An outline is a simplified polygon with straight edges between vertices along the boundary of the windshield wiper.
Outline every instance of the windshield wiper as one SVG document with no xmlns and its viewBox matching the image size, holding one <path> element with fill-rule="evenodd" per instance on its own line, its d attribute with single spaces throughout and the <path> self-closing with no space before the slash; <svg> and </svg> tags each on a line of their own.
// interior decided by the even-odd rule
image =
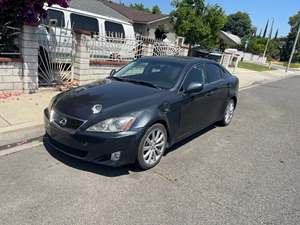
<svg viewBox="0 0 300 225">
<path fill-rule="evenodd" d="M 150 87 L 156 88 L 158 89 L 162 89 L 156 85 L 149 82 L 145 81 L 130 79 L 123 79 L 123 81 L 125 81 L 134 83 L 144 85 Z"/>
<path fill-rule="evenodd" d="M 108 78 L 120 81 L 126 81 L 122 78 L 118 77 L 112 77 L 114 76 Z"/>
</svg>

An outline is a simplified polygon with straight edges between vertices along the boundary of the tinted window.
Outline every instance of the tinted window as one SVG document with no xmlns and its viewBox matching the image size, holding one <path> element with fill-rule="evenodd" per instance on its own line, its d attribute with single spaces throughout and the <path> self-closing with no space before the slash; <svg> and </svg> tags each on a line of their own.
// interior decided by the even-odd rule
<svg viewBox="0 0 300 225">
<path fill-rule="evenodd" d="M 165 61 L 147 60 L 138 60 L 129 64 L 116 73 L 113 77 L 117 77 L 125 79 L 143 81 L 151 83 L 159 87 L 167 89 L 171 88 L 177 83 L 179 78 L 181 74 L 182 68 L 183 68 L 181 64 L 170 62 Z"/>
<path fill-rule="evenodd" d="M 116 36 L 125 38 L 125 34 L 124 29 L 122 24 L 120 24 L 108 21 L 105 21 L 105 28 L 106 34 L 107 36 L 111 36 L 116 37 Z"/>
<path fill-rule="evenodd" d="M 47 12 L 47 17 L 44 19 L 43 19 L 42 23 L 46 25 L 54 25 L 58 27 L 64 27 L 65 25 L 64 13 L 56 10 L 48 9 Z M 56 22 L 56 24 L 50 24 L 50 20 L 55 20 Z"/>
<path fill-rule="evenodd" d="M 207 83 L 210 83 L 221 79 L 221 71 L 219 67 L 217 65 L 213 64 L 207 64 L 206 67 L 206 77 Z"/>
<path fill-rule="evenodd" d="M 83 16 L 76 14 L 71 14 L 71 25 L 73 28 L 74 29 L 80 29 L 92 32 L 93 33 L 98 33 L 99 31 L 99 27 L 97 19 L 89 17 Z"/>
<path fill-rule="evenodd" d="M 190 84 L 194 82 L 197 83 L 202 83 L 202 85 L 205 81 L 204 69 L 202 65 L 198 65 L 198 66 L 193 67 L 188 73 L 184 81 L 183 87 L 185 90 L 188 86 Z"/>
</svg>

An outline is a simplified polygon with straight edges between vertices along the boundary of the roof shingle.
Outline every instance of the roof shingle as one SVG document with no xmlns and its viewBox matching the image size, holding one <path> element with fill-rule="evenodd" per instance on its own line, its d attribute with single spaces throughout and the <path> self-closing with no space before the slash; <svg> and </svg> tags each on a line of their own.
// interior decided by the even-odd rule
<svg viewBox="0 0 300 225">
<path fill-rule="evenodd" d="M 111 8 L 100 1 L 96 0 L 71 0 L 70 3 L 70 7 L 81 10 L 97 14 L 104 16 L 110 17 L 121 20 L 129 22 L 128 18 L 122 15 L 116 11 Z"/>
<path fill-rule="evenodd" d="M 109 0 L 98 0 L 102 2 L 107 6 L 118 12 L 129 19 L 130 20 L 136 23 L 146 23 L 153 22 L 153 21 L 169 17 L 168 15 L 160 14 L 154 14 L 131 8 L 122 4 L 118 4 L 113 2 Z"/>
</svg>

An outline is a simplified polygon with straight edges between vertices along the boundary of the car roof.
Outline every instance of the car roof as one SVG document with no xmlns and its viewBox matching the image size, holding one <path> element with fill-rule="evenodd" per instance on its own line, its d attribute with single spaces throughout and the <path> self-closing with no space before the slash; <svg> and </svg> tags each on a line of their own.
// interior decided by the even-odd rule
<svg viewBox="0 0 300 225">
<path fill-rule="evenodd" d="M 194 57 L 180 56 L 153 56 L 149 57 L 144 57 L 140 59 L 144 60 L 161 61 L 167 62 L 171 62 L 181 64 L 185 66 L 187 65 L 191 65 L 199 63 L 208 63 L 208 62 L 212 63 L 216 63 L 215 61 L 207 59 Z"/>
</svg>

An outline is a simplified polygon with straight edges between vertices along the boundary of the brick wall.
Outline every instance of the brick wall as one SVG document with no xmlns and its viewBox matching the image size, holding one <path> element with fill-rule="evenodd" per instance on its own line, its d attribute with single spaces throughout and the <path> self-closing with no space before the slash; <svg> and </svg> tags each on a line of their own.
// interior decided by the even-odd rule
<svg viewBox="0 0 300 225">
<path fill-rule="evenodd" d="M 22 60 L 18 59 L 2 58 L 0 58 L 0 91 L 3 92 L 18 91 L 22 91 L 23 89 L 23 64 Z"/>
<path fill-rule="evenodd" d="M 82 83 L 87 83 L 92 82 L 96 80 L 103 79 L 109 76 L 111 72 L 113 69 L 117 70 L 121 68 L 123 66 L 127 64 L 127 62 L 101 61 L 91 61 L 90 64 L 89 71 L 89 75 L 84 77 L 82 81 Z"/>
<path fill-rule="evenodd" d="M 22 54 L 22 58 L 0 58 L 0 92 L 15 92 L 19 91 L 28 92 L 35 92 L 38 88 L 38 45 L 36 31 L 37 27 L 35 27 L 24 25 L 22 29 L 22 32 L 20 40 L 20 49 Z"/>
</svg>

